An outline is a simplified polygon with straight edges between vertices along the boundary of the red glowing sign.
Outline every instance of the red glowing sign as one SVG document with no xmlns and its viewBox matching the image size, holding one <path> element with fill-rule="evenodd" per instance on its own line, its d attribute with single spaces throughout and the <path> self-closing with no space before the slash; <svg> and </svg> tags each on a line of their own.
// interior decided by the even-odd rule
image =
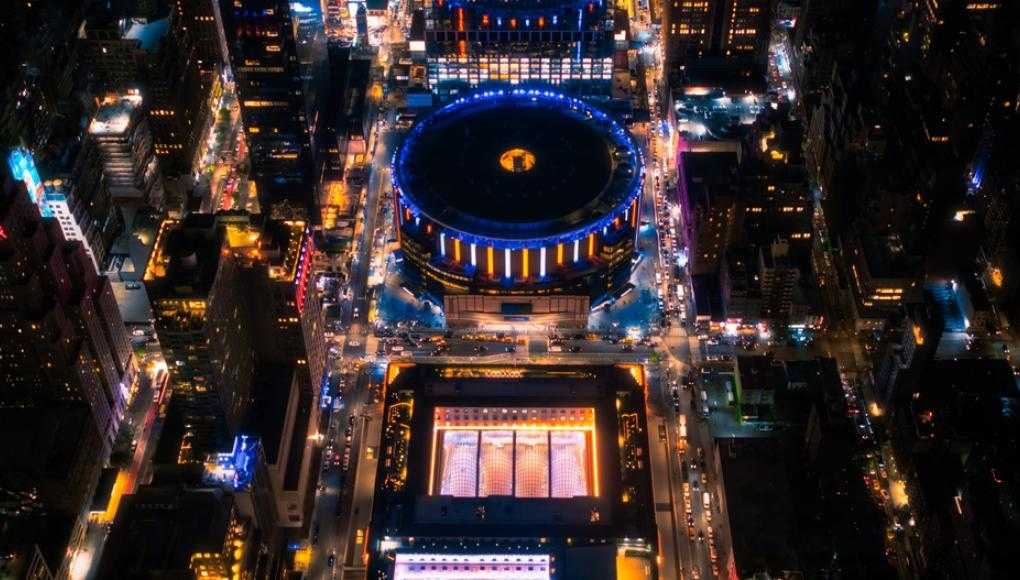
<svg viewBox="0 0 1020 580">
<path fill-rule="evenodd" d="M 309 241 L 307 235 L 302 244 L 301 255 L 300 253 L 295 283 L 296 287 L 296 292 L 295 301 L 299 314 L 303 313 L 304 307 L 304 303 L 307 291 L 307 285 L 310 268 L 307 267 L 307 259 L 309 252 Z"/>
</svg>

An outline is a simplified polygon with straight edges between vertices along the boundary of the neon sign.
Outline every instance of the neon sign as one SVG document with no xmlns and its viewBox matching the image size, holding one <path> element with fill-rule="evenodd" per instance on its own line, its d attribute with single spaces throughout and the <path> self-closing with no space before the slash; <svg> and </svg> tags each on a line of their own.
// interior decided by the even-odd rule
<svg viewBox="0 0 1020 580">
<path fill-rule="evenodd" d="M 24 182 L 33 203 L 37 204 L 41 198 L 43 186 L 42 181 L 37 170 L 32 154 L 25 149 L 17 148 L 12 150 L 8 156 L 7 163 L 13 177 Z"/>
</svg>

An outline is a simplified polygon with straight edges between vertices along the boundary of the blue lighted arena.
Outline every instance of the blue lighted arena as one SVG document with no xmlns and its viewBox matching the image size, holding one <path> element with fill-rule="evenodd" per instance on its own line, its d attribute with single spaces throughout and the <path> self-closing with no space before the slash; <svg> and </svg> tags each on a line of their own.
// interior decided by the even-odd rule
<svg viewBox="0 0 1020 580">
<path fill-rule="evenodd" d="M 394 158 L 395 217 L 403 256 L 430 289 L 442 295 L 536 296 L 565 294 L 593 299 L 625 283 L 631 267 L 637 221 L 636 209 L 643 178 L 642 160 L 629 133 L 607 114 L 579 100 L 553 92 L 523 89 L 480 93 L 453 102 L 416 124 Z"/>
</svg>

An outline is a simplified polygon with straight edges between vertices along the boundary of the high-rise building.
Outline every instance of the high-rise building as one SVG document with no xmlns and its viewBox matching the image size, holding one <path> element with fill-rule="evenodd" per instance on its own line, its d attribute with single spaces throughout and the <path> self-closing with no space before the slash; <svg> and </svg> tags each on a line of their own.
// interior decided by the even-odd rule
<svg viewBox="0 0 1020 580">
<path fill-rule="evenodd" d="M 322 312 L 318 294 L 310 284 L 311 232 L 304 220 L 256 220 L 245 213 L 216 214 L 193 214 L 181 220 L 167 220 L 162 224 L 144 278 L 153 306 L 156 331 L 169 366 L 173 392 L 167 423 L 155 457 L 158 463 L 186 463 L 204 460 L 208 453 L 225 450 L 232 437 L 242 432 L 258 436 L 263 443 L 282 526 L 303 526 L 314 495 L 308 493 L 315 483 L 310 469 L 314 448 L 307 435 L 317 432 L 317 404 L 325 363 Z"/>
<path fill-rule="evenodd" d="M 161 574 L 200 578 L 248 578 L 255 560 L 251 552 L 253 531 L 250 520 L 243 515 L 237 499 L 227 491 L 215 488 L 188 488 L 179 484 L 163 483 L 144 486 L 135 493 L 125 497 L 104 550 L 98 569 L 98 576 L 111 579 L 144 576 L 158 569 Z"/>
<path fill-rule="evenodd" d="M 25 147 L 41 162 L 64 154 L 64 139 L 76 137 L 79 132 L 81 104 L 74 93 L 75 79 L 80 57 L 77 34 L 84 19 L 85 2 L 28 2 L 3 6 L 2 31 L 4 38 L 4 49 L 0 55 L 0 76 L 5 79 L 0 95 L 0 147 Z"/>
<path fill-rule="evenodd" d="M 114 242 L 125 230 L 125 220 L 117 208 L 104 173 L 102 154 L 96 142 L 86 138 L 82 144 L 67 175 L 61 178 L 60 186 L 53 189 L 68 190 L 68 204 L 74 221 L 81 229 L 90 253 L 100 268 L 104 267 Z"/>
<path fill-rule="evenodd" d="M 174 35 L 184 38 L 186 44 L 194 49 L 196 59 L 207 68 L 213 68 L 223 57 L 220 44 L 220 31 L 217 23 L 215 6 L 213 0 L 173 0 L 173 5 L 171 29 Z"/>
<path fill-rule="evenodd" d="M 425 2 L 425 8 L 412 27 L 410 50 L 427 61 L 429 86 L 442 97 L 474 87 L 495 84 L 554 84 L 562 91 L 608 95 L 613 77 L 614 35 L 616 31 L 615 9 L 608 3 L 581 0 L 569 1 L 504 2 L 489 0 L 467 3 L 436 1 Z"/>
<path fill-rule="evenodd" d="M 65 577 L 84 540 L 89 509 L 102 466 L 117 432 L 133 370 L 132 350 L 108 279 L 99 275 L 80 242 L 66 242 L 55 219 L 42 219 L 23 183 L 0 166 L 0 378 L 0 439 L 12 443 L 0 449 L 0 490 L 6 507 L 0 514 L 0 545 L 5 573 L 32 578 Z"/>
<path fill-rule="evenodd" d="M 284 0 L 220 0 L 220 11 L 243 121 L 250 152 L 252 175 L 258 189 L 259 203 L 264 214 L 277 209 L 277 215 L 315 215 L 315 193 L 311 177 L 312 171 L 309 130 L 306 118 L 306 106 L 291 17 L 290 3 Z"/>
<path fill-rule="evenodd" d="M 102 94 L 109 91 L 125 91 L 132 88 L 137 88 L 142 78 L 143 64 L 145 60 L 145 51 L 139 38 L 126 34 L 134 20 L 125 18 L 124 14 L 112 8 L 110 4 L 92 3 L 87 18 L 78 31 L 78 38 L 82 52 L 82 56 L 89 64 L 84 70 L 87 89 L 91 94 Z"/>
<path fill-rule="evenodd" d="M 129 383 L 133 357 L 124 326 L 107 277 L 99 275 L 81 243 L 66 241 L 56 221 L 42 218 L 21 183 L 5 176 L 0 227 L 0 302 L 0 315 L 3 319 L 0 365 L 5 387 L 0 391 L 0 404 L 12 406 L 42 404 L 48 401 L 81 401 L 87 403 L 98 431 L 111 443 L 116 433 Z"/>
<path fill-rule="evenodd" d="M 155 152 L 151 131 L 142 106 L 142 96 L 135 91 L 105 97 L 88 127 L 88 138 L 99 149 L 107 185 L 114 200 L 121 204 L 150 206 L 158 209 L 162 207 L 164 194 L 162 176 Z"/>
<path fill-rule="evenodd" d="M 764 88 L 770 30 L 771 0 L 668 0 L 665 4 L 666 21 L 665 26 L 667 71 L 671 79 L 684 83 L 729 89 Z"/>
<path fill-rule="evenodd" d="M 169 175 L 187 175 L 196 170 L 203 144 L 202 139 L 213 120 L 213 102 L 220 89 L 218 72 L 221 60 L 212 3 L 189 0 L 177 0 L 170 17 L 169 30 L 157 47 L 149 65 L 147 82 L 146 103 L 153 135 L 156 155 L 160 158 L 161 168 Z"/>
</svg>

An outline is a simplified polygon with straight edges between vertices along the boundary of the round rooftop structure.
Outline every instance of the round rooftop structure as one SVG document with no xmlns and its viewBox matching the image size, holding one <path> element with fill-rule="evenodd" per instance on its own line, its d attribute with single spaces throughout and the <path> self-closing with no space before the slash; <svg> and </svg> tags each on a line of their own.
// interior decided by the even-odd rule
<svg viewBox="0 0 1020 580">
<path fill-rule="evenodd" d="M 417 124 L 396 154 L 393 176 L 403 202 L 417 215 L 421 214 L 454 232 L 484 240 L 499 240 L 510 244 L 549 237 L 572 238 L 600 228 L 639 194 L 641 179 L 640 162 L 630 135 L 610 117 L 579 100 L 555 93 L 533 90 L 481 93 L 452 103 Z"/>
<path fill-rule="evenodd" d="M 644 182 L 640 155 L 629 133 L 610 116 L 580 100 L 550 91 L 527 89 L 482 92 L 459 99 L 417 122 L 393 157 L 394 216 L 403 255 L 430 287 L 443 294 L 566 295 L 600 295 L 619 287 L 628 278 L 638 222 L 638 199 Z"/>
</svg>

